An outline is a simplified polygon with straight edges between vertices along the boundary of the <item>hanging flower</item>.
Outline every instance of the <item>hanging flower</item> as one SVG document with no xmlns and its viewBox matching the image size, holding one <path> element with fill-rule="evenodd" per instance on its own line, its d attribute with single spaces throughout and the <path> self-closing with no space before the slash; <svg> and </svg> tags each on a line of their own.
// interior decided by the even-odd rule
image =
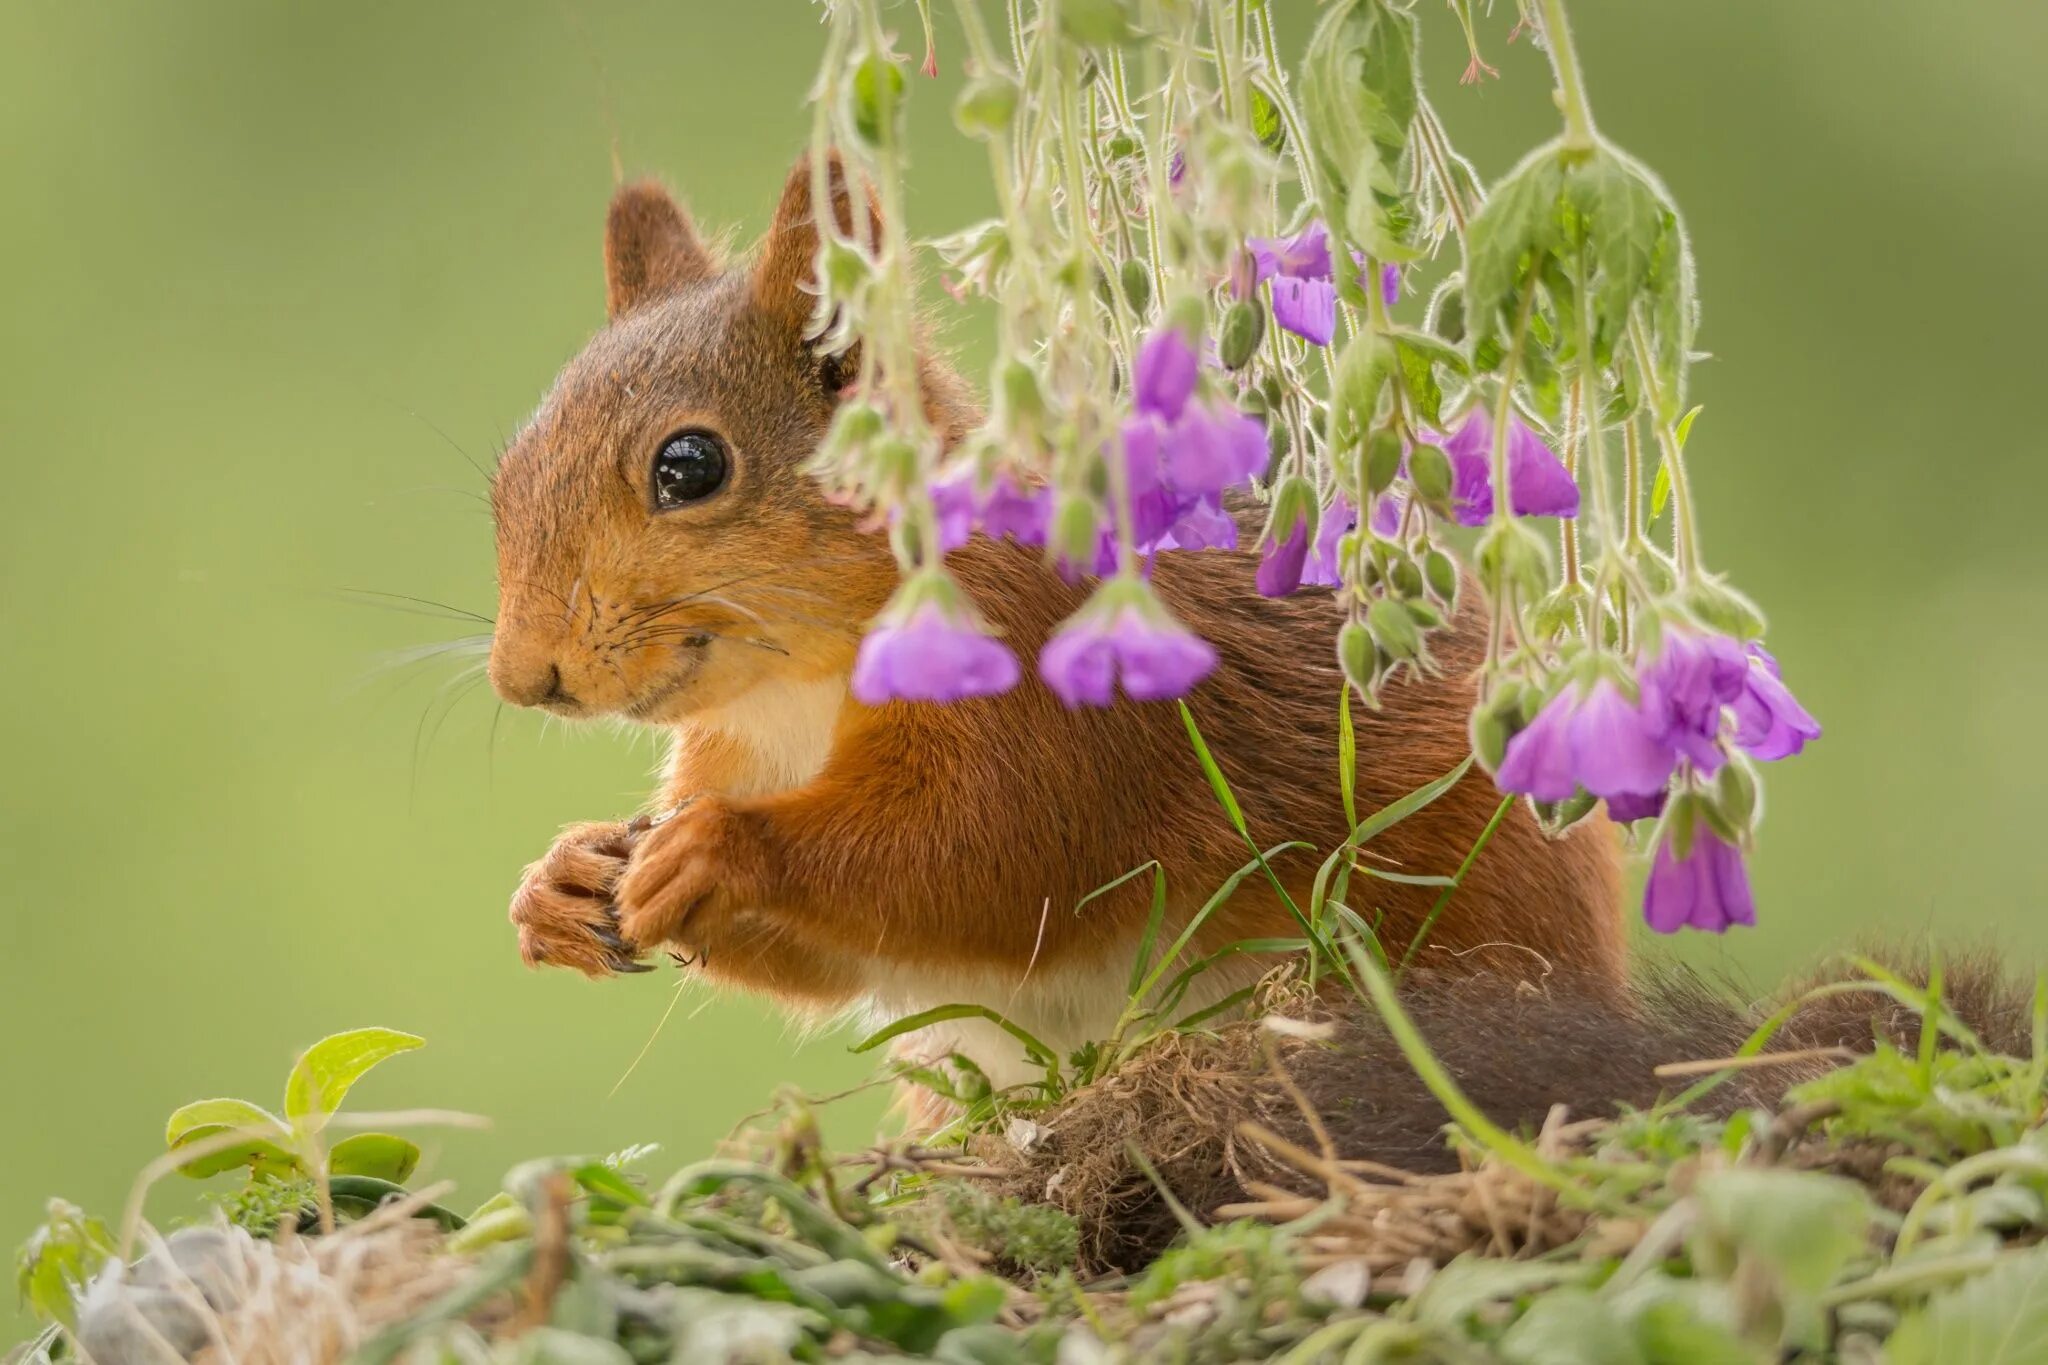
<svg viewBox="0 0 2048 1365">
<path fill-rule="evenodd" d="M 1645 891 L 1644 914 L 1650 929 L 1668 934 L 1687 926 L 1716 933 L 1724 932 L 1730 925 L 1754 925 L 1755 907 L 1741 850 L 1721 838 L 1703 819 L 1693 826 L 1690 850 L 1681 858 L 1675 850 L 1676 830 L 1667 829 L 1659 842 Z"/>
<path fill-rule="evenodd" d="M 929 571 L 906 582 L 880 621 L 862 640 L 851 677 L 851 693 L 863 704 L 877 706 L 893 700 L 944 702 L 1005 692 L 1019 680 L 1019 664 L 1010 650 L 983 630 L 949 578 Z"/>
<path fill-rule="evenodd" d="M 1641 710 L 1651 733 L 1663 744 L 1689 760 L 1704 776 L 1714 774 L 1726 759 L 1722 743 L 1728 708 L 1743 694 L 1751 663 L 1742 646 L 1726 636 L 1673 628 L 1666 631 L 1658 655 L 1640 670 Z"/>
<path fill-rule="evenodd" d="M 1316 345 L 1329 346 L 1335 334 L 1337 291 L 1327 229 L 1320 220 L 1311 220 L 1297 235 L 1281 238 L 1252 238 L 1246 243 L 1254 268 L 1251 286 L 1270 280 L 1273 318 L 1279 326 Z M 1377 285 L 1386 304 L 1391 307 L 1400 299 L 1401 267 L 1388 262 L 1379 269 Z M 1362 286 L 1368 285 L 1363 273 L 1370 264 L 1364 254 L 1352 253 Z M 1233 294 L 1246 297 L 1250 289 L 1240 291 L 1237 276 L 1233 274 Z"/>
<path fill-rule="evenodd" d="M 1581 788 L 1601 798 L 1649 797 L 1665 790 L 1679 759 L 1640 705 L 1629 701 L 1612 678 L 1602 676 L 1587 689 L 1570 683 L 1541 709 L 1531 723 L 1509 740 L 1494 780 L 1501 790 L 1528 795 L 1539 801 L 1554 802 L 1570 798 Z"/>
<path fill-rule="evenodd" d="M 1572 517 L 1579 511 L 1580 491 L 1560 459 L 1518 415 L 1511 415 L 1508 452 L 1509 478 L 1513 509 L 1517 515 Z M 1450 459 L 1453 471 L 1452 507 L 1459 524 L 1472 527 L 1484 525 L 1494 513 L 1492 479 L 1493 423 L 1483 406 L 1473 406 L 1455 432 L 1436 441 Z"/>
<path fill-rule="evenodd" d="M 1069 707 L 1112 705 L 1118 682 L 1128 697 L 1139 702 L 1183 697 L 1216 667 L 1216 650 L 1172 617 L 1140 578 L 1119 578 L 1106 583 L 1091 602 L 1067 621 L 1039 653 L 1038 668 L 1042 680 Z"/>
<path fill-rule="evenodd" d="M 1742 691 L 1732 700 L 1736 721 L 1735 742 L 1754 758 L 1769 761 L 1797 755 L 1808 741 L 1819 738 L 1822 728 L 1782 683 L 1777 660 L 1758 643 L 1745 646 L 1749 661 Z"/>
<path fill-rule="evenodd" d="M 1297 474 L 1282 481 L 1274 493 L 1271 516 L 1261 540 L 1261 558 L 1255 574 L 1255 589 L 1268 598 L 1290 595 L 1301 583 L 1317 513 L 1317 496 L 1314 487 Z"/>
</svg>

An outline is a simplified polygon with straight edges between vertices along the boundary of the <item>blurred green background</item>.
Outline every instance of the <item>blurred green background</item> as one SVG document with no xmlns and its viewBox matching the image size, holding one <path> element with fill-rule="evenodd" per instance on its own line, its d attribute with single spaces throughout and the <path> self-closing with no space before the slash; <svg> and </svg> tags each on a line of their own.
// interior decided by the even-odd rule
<svg viewBox="0 0 2048 1365">
<path fill-rule="evenodd" d="M 311 5 L 8 0 L 0 52 L 0 461 L 0 651 L 0 1113 L 0 1236 L 12 1242 L 53 1192 L 114 1214 L 174 1104 L 209 1093 L 271 1098 L 296 1047 L 326 1032 L 375 1021 L 431 1040 L 363 1087 L 367 1105 L 435 1104 L 492 1115 L 492 1131 L 429 1137 L 432 1162 L 478 1200 L 512 1159 L 659 1140 L 676 1161 L 698 1153 L 784 1081 L 823 1091 L 867 1074 L 840 1036 L 805 1037 L 753 1003 L 686 998 L 634 1076 L 610 1093 L 673 999 L 667 974 L 599 985 L 520 968 L 502 906 L 519 870 L 565 821 L 629 812 L 644 793 L 651 743 L 505 713 L 447 663 L 376 672 L 387 653 L 476 629 L 349 599 L 348 589 L 405 594 L 491 611 L 490 535 L 478 472 L 602 315 L 598 239 L 614 133 L 627 170 L 668 175 L 706 223 L 758 232 L 802 136 L 819 16 L 805 0 Z M 1864 929 L 1994 935 L 2021 962 L 2045 948 L 2039 681 L 2048 673 L 2048 566 L 2039 531 L 2048 488 L 2035 364 L 2044 296 L 2048 9 L 2018 2 L 1870 7 L 1845 0 L 1577 1 L 1579 38 L 1602 127 L 1662 172 L 1691 216 L 1706 306 L 1694 449 L 1708 556 L 1769 607 L 1787 676 L 1829 729 L 1823 744 L 1772 775 L 1772 811 L 1756 870 L 1763 928 L 1685 950 L 1761 981 Z M 1464 50 L 1441 5 L 1423 4 L 1437 102 L 1462 148 L 1492 177 L 1552 127 L 1540 53 L 1504 42 L 1509 5 L 1484 26 L 1502 81 L 1459 89 Z M 951 136 L 944 92 L 913 82 L 915 229 L 944 232 L 977 213 L 981 153 Z M 883 1112 L 872 1093 L 833 1111 L 839 1141 L 863 1140 Z M 1313 7 L 1282 0 L 1299 46 Z M 950 88 L 960 47 L 946 26 L 941 56 Z"/>
</svg>

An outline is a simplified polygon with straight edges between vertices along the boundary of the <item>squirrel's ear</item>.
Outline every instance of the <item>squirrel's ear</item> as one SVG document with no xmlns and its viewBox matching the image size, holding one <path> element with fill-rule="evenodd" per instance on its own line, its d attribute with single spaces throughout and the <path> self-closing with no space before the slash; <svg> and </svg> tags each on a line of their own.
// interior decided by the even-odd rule
<svg viewBox="0 0 2048 1365">
<path fill-rule="evenodd" d="M 798 161 L 788 178 L 753 275 L 755 301 L 766 311 L 794 319 L 801 326 L 810 320 L 816 304 L 815 267 L 819 244 L 813 194 L 812 160 L 807 156 Z M 856 231 L 851 197 L 840 158 L 836 152 L 829 155 L 826 169 L 831 198 L 830 211 L 840 233 L 851 238 Z M 879 241 L 880 217 L 870 196 L 862 241 L 869 244 Z"/>
<path fill-rule="evenodd" d="M 608 314 L 613 320 L 648 300 L 716 274 L 717 264 L 701 243 L 684 212 L 664 187 L 653 181 L 638 181 L 621 186 L 613 195 L 607 218 L 604 251 Z"/>
</svg>

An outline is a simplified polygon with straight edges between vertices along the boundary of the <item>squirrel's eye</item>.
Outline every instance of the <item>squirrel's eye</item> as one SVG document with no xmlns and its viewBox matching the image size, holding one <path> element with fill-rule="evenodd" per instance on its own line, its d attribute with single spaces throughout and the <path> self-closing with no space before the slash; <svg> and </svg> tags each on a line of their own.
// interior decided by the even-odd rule
<svg viewBox="0 0 2048 1365">
<path fill-rule="evenodd" d="M 654 459 L 651 476 L 652 497 L 657 510 L 668 510 L 701 500 L 716 492 L 726 481 L 729 463 L 724 445 L 718 438 L 706 432 L 692 431 L 672 435 L 661 446 Z"/>
</svg>

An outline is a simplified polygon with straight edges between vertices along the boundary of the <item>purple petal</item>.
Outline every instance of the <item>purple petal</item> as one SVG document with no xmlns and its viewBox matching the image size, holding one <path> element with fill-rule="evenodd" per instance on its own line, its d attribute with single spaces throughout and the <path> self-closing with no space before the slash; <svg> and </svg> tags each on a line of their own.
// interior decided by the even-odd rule
<svg viewBox="0 0 2048 1365">
<path fill-rule="evenodd" d="M 1261 595 L 1269 597 L 1288 596 L 1300 586 L 1308 550 L 1308 530 L 1305 522 L 1297 521 L 1282 540 L 1270 540 L 1264 548 L 1255 575 L 1255 587 Z"/>
<path fill-rule="evenodd" d="M 1648 795 L 1619 794 L 1605 798 L 1608 816 L 1613 822 L 1624 823 L 1660 816 L 1666 804 L 1667 794 L 1664 790 Z"/>
<path fill-rule="evenodd" d="M 1502 792 L 1526 794 L 1542 801 L 1562 801 L 1574 795 L 1578 784 L 1573 774 L 1568 730 L 1573 697 L 1569 688 L 1547 703 L 1530 724 L 1509 740 L 1494 782 Z"/>
<path fill-rule="evenodd" d="M 1069 707 L 1110 705 L 1114 698 L 1114 650 L 1107 633 L 1094 626 L 1082 623 L 1069 625 L 1053 636 L 1040 651 L 1037 668 L 1043 681 Z"/>
<path fill-rule="evenodd" d="M 1339 493 L 1328 508 L 1323 510 L 1313 548 L 1302 573 L 1302 583 L 1336 587 L 1340 582 L 1338 557 L 1343 536 L 1351 531 L 1356 522 L 1355 510 L 1347 497 Z"/>
<path fill-rule="evenodd" d="M 1598 797 L 1632 796 L 1645 797 L 1664 791 L 1677 764 L 1677 753 L 1653 734 L 1639 707 L 1631 704 L 1612 681 L 1603 677 L 1575 707 L 1569 723 L 1568 739 L 1572 770 L 1584 788 Z"/>
<path fill-rule="evenodd" d="M 1167 327 L 1153 333 L 1141 346 L 1134 362 L 1133 387 L 1133 404 L 1139 412 L 1172 423 L 1179 419 L 1195 389 L 1199 366 L 1196 352 L 1178 328 Z"/>
<path fill-rule="evenodd" d="M 936 516 L 940 549 L 949 551 L 965 543 L 972 533 L 975 509 L 974 473 L 969 469 L 960 471 L 932 483 L 928 490 L 933 501 Z"/>
<path fill-rule="evenodd" d="M 1674 630 L 1667 633 L 1658 657 L 1640 671 L 1641 708 L 1650 732 L 1689 759 L 1705 775 L 1718 771 L 1725 757 L 1719 742 L 1724 726 L 1725 708 L 1740 698 L 1750 670 L 1747 655 L 1736 642 L 1724 636 Z"/>
<path fill-rule="evenodd" d="M 1370 528 L 1375 533 L 1384 538 L 1393 538 L 1398 534 L 1407 506 L 1407 498 L 1403 495 L 1384 491 L 1374 499 Z"/>
<path fill-rule="evenodd" d="M 1115 639 L 1123 689 L 1130 698 L 1140 701 L 1174 699 L 1185 695 L 1215 668 L 1218 657 L 1214 647 L 1183 628 L 1154 625 L 1130 611 L 1120 615 Z"/>
<path fill-rule="evenodd" d="M 1336 317 L 1336 293 L 1334 284 L 1326 279 L 1311 279 L 1282 274 L 1271 281 L 1273 319 L 1278 325 L 1315 345 L 1328 346 L 1334 336 Z"/>
<path fill-rule="evenodd" d="M 1743 691 L 1732 704 L 1736 720 L 1735 742 L 1757 759 L 1769 762 L 1798 754 L 1809 741 L 1819 738 L 1822 728 L 1781 681 L 1775 660 L 1761 646 L 1749 645 L 1750 662 Z"/>
<path fill-rule="evenodd" d="M 985 535 L 996 538 L 1007 536 L 1024 545 L 1043 545 L 1047 539 L 1052 501 L 1050 490 L 1042 486 L 1023 487 L 1013 482 L 1005 475 L 998 475 L 980 505 L 980 526 Z"/>
<path fill-rule="evenodd" d="M 1220 404 L 1191 405 L 1183 419 L 1165 432 L 1162 466 L 1168 480 L 1181 493 L 1193 495 L 1214 494 L 1264 473 L 1270 455 L 1264 428 L 1254 419 Z"/>
<path fill-rule="evenodd" d="M 1195 551 L 1209 549 L 1232 550 L 1238 546 L 1239 529 L 1236 521 L 1211 498 L 1202 497 L 1188 501 L 1177 519 L 1159 538 L 1156 548 Z"/>
<path fill-rule="evenodd" d="M 1396 305 L 1400 299 L 1402 287 L 1402 270 L 1400 266 L 1392 263 L 1382 265 L 1380 276 L 1380 284 L 1384 303 L 1390 308 Z"/>
<path fill-rule="evenodd" d="M 1723 841 L 1703 822 L 1697 827 L 1690 856 L 1682 861 L 1674 856 L 1669 837 L 1660 842 L 1645 891 L 1644 912 L 1648 925 L 1659 933 L 1671 933 L 1686 925 L 1720 934 L 1733 924 L 1754 925 L 1755 909 L 1746 870 L 1739 850 Z"/>
<path fill-rule="evenodd" d="M 1455 518 L 1462 526 L 1475 527 L 1484 525 L 1493 515 L 1493 499 L 1490 472 L 1491 423 L 1482 410 L 1476 407 L 1471 409 L 1457 430 L 1437 442 L 1450 459 L 1453 472 L 1452 502 Z"/>
<path fill-rule="evenodd" d="M 891 700 L 949 701 L 1004 692 L 1019 678 L 1017 660 L 1003 644 L 976 630 L 955 624 L 935 607 L 925 607 L 901 624 L 883 625 L 869 632 L 860 645 L 851 681 L 852 694 L 866 705 L 880 705 Z"/>
<path fill-rule="evenodd" d="M 1511 421 L 1509 441 L 1509 479 L 1514 511 L 1519 515 L 1573 517 L 1579 510 L 1580 492 L 1562 461 L 1532 428 L 1515 416 Z"/>
</svg>

